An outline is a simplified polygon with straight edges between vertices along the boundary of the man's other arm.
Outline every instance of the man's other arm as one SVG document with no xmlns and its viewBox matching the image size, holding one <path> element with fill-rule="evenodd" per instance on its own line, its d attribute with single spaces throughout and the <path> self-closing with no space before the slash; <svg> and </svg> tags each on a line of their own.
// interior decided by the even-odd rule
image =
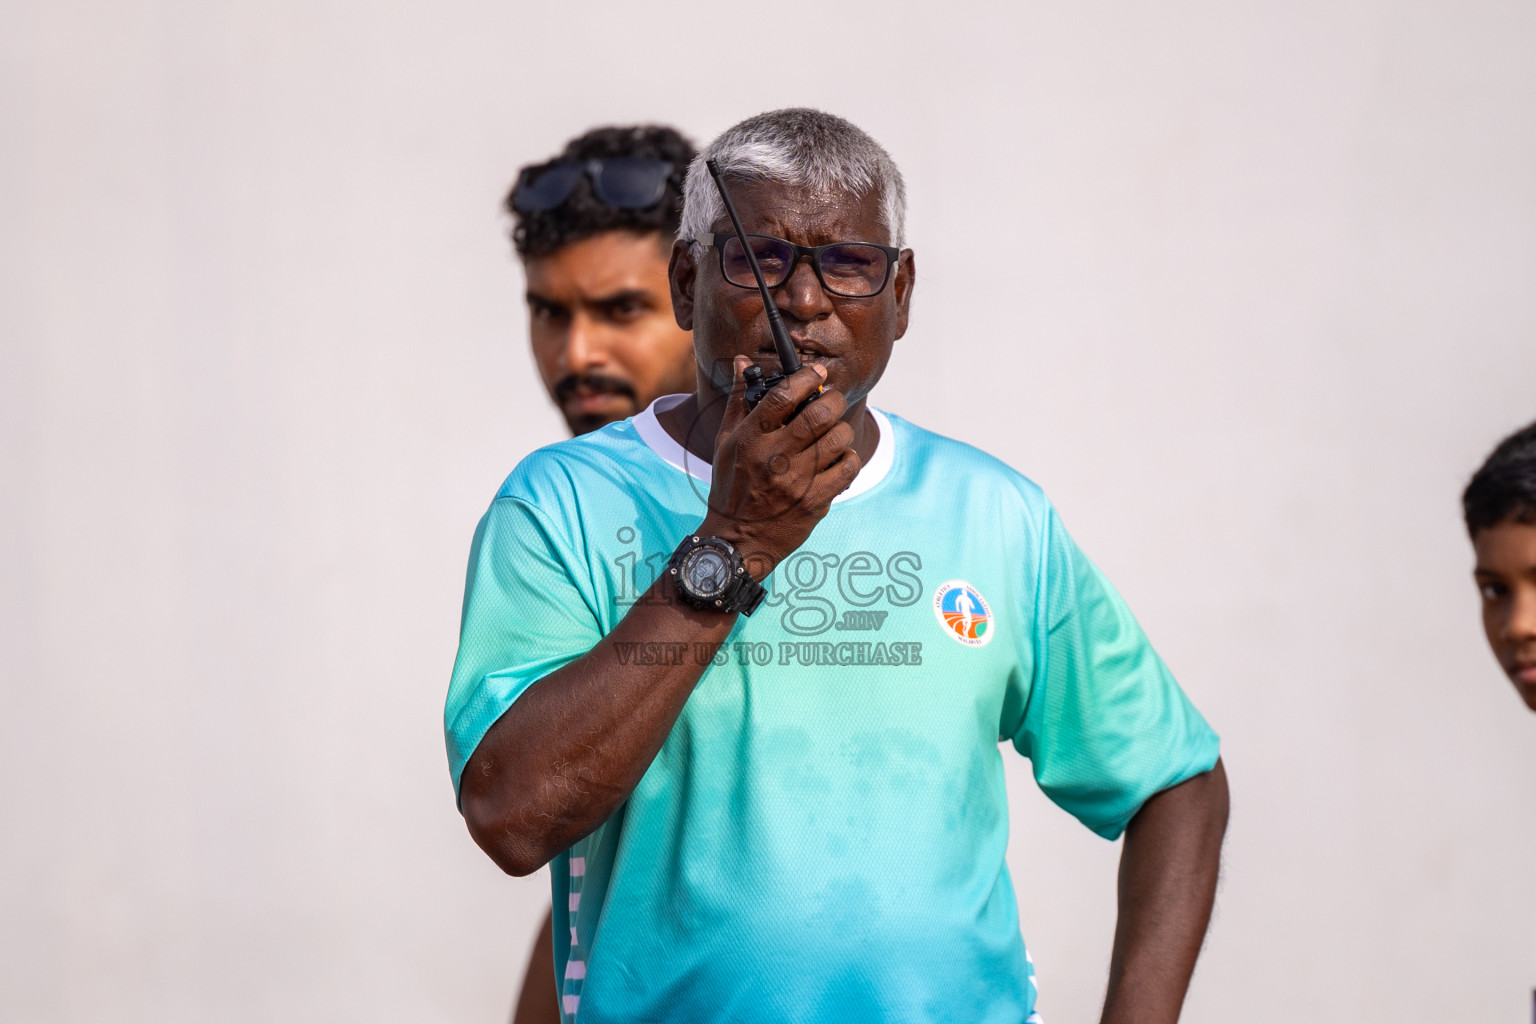
<svg viewBox="0 0 1536 1024">
<path fill-rule="evenodd" d="M 1213 769 L 1152 796 L 1127 826 L 1119 868 L 1118 913 L 1107 996 L 1100 1024 L 1173 1024 L 1177 1021 L 1212 912 L 1218 876 L 1221 846 L 1227 823 L 1229 796 L 1224 767 L 1219 759 Z"/>
</svg>

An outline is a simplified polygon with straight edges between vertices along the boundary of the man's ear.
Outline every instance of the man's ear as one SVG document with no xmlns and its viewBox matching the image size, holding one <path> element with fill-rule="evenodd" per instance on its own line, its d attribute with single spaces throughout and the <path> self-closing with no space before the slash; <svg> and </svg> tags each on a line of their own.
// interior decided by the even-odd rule
<svg viewBox="0 0 1536 1024">
<path fill-rule="evenodd" d="M 895 338 L 899 339 L 905 335 L 909 322 L 910 304 L 915 281 L 915 256 L 913 250 L 905 249 L 900 253 L 894 286 L 897 309 L 897 326 Z"/>
<path fill-rule="evenodd" d="M 684 330 L 691 331 L 693 327 L 694 297 L 697 269 L 687 242 L 680 239 L 674 243 L 669 262 L 668 273 L 673 311 L 677 325 Z"/>
</svg>

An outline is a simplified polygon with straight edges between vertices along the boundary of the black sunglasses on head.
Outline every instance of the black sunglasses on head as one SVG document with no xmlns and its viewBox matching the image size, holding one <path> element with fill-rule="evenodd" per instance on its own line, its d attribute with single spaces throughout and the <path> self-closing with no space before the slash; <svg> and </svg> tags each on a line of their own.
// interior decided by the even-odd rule
<svg viewBox="0 0 1536 1024">
<path fill-rule="evenodd" d="M 562 159 L 523 169 L 512 192 L 512 207 L 519 212 L 533 212 L 553 209 L 565 202 L 584 175 L 589 178 L 595 196 L 606 205 L 626 209 L 641 209 L 656 205 L 663 197 L 674 168 L 670 161 L 644 157 L 619 157 L 614 158 L 578 160 Z"/>
</svg>

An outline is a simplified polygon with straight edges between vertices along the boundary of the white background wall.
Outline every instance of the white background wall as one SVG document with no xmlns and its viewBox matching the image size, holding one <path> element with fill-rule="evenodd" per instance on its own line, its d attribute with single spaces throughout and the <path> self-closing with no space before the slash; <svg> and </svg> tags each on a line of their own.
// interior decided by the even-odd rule
<svg viewBox="0 0 1536 1024">
<path fill-rule="evenodd" d="M 526 354 L 520 281 L 496 207 L 515 169 L 598 122 L 672 120 L 701 140 L 761 108 L 813 103 L 851 117 L 885 143 L 908 174 L 919 275 L 913 326 L 876 401 L 928 426 L 986 446 L 1043 483 L 1222 735 L 1235 795 L 1224 891 L 1185 1019 L 1199 1022 L 1526 1021 L 1536 975 L 1536 729 L 1483 647 L 1456 497 L 1497 437 L 1536 416 L 1536 8 L 1528 2 L 1231 2 L 686 6 L 317 0 L 123 2 L 5 3 L 0 59 L 0 1015 L 6 1021 L 492 1021 L 504 1018 L 547 890 L 544 878 L 505 879 L 470 842 L 454 809 L 439 729 L 470 532 L 496 486 L 522 453 L 562 435 Z M 1012 754 L 1015 877 L 1050 1024 L 1095 1020 L 1111 937 L 1115 851 L 1040 798 Z"/>
</svg>

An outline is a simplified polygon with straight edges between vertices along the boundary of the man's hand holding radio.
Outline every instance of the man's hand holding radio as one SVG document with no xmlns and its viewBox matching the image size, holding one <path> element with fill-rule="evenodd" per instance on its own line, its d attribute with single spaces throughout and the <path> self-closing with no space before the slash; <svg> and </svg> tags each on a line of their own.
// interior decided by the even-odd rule
<svg viewBox="0 0 1536 1024">
<path fill-rule="evenodd" d="M 820 365 L 805 365 L 772 390 L 749 412 L 744 397 L 743 370 L 752 364 L 746 355 L 735 357 L 734 384 L 715 443 L 709 511 L 697 532 L 726 539 L 737 548 L 755 580 L 762 581 L 780 561 L 802 545 L 829 509 L 833 499 L 850 485 L 863 464 L 853 447 L 855 431 L 841 418 L 846 411 L 846 398 L 835 390 L 818 391 L 827 375 Z"/>
</svg>

